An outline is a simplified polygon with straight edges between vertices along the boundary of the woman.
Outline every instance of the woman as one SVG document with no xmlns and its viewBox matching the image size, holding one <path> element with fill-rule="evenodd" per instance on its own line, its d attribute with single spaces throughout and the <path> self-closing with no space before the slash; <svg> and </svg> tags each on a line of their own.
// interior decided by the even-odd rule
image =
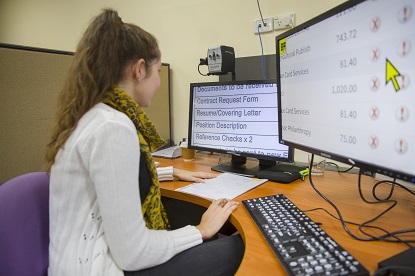
<svg viewBox="0 0 415 276">
<path fill-rule="evenodd" d="M 160 84 L 159 69 L 161 65 L 161 56 L 155 37 L 135 25 L 123 23 L 115 10 L 106 9 L 92 21 L 78 44 L 69 76 L 59 97 L 58 118 L 46 154 L 46 164 L 51 173 L 50 200 L 50 218 L 49 275 L 187 275 L 222 275 L 233 274 L 239 266 L 243 253 L 243 242 L 238 235 L 203 243 L 217 233 L 239 204 L 233 201 L 214 201 L 203 215 L 198 225 L 169 230 L 169 220 L 161 202 L 157 172 L 151 152 L 164 144 L 149 120 L 141 109 L 150 105 L 152 97 Z M 200 181 L 213 175 L 175 170 L 175 175 L 188 181 Z"/>
</svg>

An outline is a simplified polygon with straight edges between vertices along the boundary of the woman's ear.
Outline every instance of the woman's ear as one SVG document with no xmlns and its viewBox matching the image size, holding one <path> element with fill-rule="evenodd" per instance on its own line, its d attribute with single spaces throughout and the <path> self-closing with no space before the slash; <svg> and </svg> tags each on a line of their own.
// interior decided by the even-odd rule
<svg viewBox="0 0 415 276">
<path fill-rule="evenodd" d="M 146 74 L 145 64 L 145 60 L 144 59 L 140 59 L 135 62 L 134 62 L 132 66 L 132 70 L 134 78 L 138 80 L 139 81 L 145 78 Z"/>
</svg>

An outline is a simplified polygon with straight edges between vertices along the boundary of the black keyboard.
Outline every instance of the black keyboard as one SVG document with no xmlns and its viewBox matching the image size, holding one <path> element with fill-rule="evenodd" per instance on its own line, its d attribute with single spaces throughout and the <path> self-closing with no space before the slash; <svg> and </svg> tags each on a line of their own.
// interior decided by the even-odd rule
<svg viewBox="0 0 415 276">
<path fill-rule="evenodd" d="M 275 195 L 241 201 L 253 219 L 268 243 L 285 268 L 289 275 L 369 275 L 369 273 L 357 260 L 338 244 L 284 195 Z"/>
</svg>

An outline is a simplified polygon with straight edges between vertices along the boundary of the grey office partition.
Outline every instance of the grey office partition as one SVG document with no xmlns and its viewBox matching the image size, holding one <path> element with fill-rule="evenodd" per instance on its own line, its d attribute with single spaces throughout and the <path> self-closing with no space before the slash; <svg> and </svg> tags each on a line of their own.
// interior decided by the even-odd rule
<svg viewBox="0 0 415 276">
<path fill-rule="evenodd" d="M 56 110 L 56 101 L 74 53 L 61 51 L 5 44 L 0 44 L 0 183 L 23 173 L 42 170 L 45 146 L 53 123 Z M 170 105 L 170 64 L 163 64 L 161 71 L 161 86 L 152 102 L 152 106 L 145 110 L 160 132 L 161 136 L 167 141 L 171 140 Z"/>
</svg>

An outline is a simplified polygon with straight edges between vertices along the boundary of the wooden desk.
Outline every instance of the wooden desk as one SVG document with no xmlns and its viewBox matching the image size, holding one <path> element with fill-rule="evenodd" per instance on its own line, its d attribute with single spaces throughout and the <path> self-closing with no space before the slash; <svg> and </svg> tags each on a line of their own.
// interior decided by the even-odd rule
<svg viewBox="0 0 415 276">
<path fill-rule="evenodd" d="M 314 176 L 313 181 L 315 186 L 339 208 L 345 220 L 360 223 L 364 222 L 374 217 L 386 208 L 386 204 L 367 204 L 360 198 L 357 187 L 358 176 L 354 174 L 341 174 L 327 171 L 324 176 Z M 284 270 L 242 204 L 234 211 L 229 220 L 239 231 L 245 242 L 245 254 L 237 275 L 286 275 Z M 358 260 L 373 274 L 377 267 L 377 263 L 409 248 L 403 244 L 378 241 L 365 242 L 354 239 L 347 234 L 340 222 L 321 211 L 315 211 L 305 213 L 316 222 L 322 222 L 321 227 L 334 239 Z M 312 188 L 308 178 L 304 181 L 299 180 L 289 184 L 282 184 L 269 181 L 235 199 L 237 201 L 274 194 L 284 194 L 302 210 L 321 207 L 326 209 L 337 216 L 333 207 L 323 200 Z M 404 190 L 396 186 L 393 197 L 398 200 L 398 204 L 389 212 L 376 221 L 375 224 L 391 232 L 397 230 L 415 228 L 415 218 L 414 197 Z M 195 161 L 184 162 L 182 158 L 172 160 L 158 158 L 157 161 L 161 162 L 161 166 L 170 166 L 195 171 L 211 172 L 210 167 L 218 163 L 218 157 L 201 153 L 197 153 Z M 189 184 L 189 182 L 177 181 L 160 183 L 162 196 L 174 198 L 198 204 L 206 207 L 210 204 L 209 200 L 175 191 L 175 189 Z M 371 190 L 375 182 L 372 178 L 363 177 L 362 189 L 366 198 L 372 200 Z M 389 194 L 388 185 L 382 185 L 377 195 L 381 198 Z M 356 227 L 349 226 L 352 232 L 359 236 Z M 415 239 L 415 234 L 400 237 Z M 380 235 L 379 231 L 372 234 Z"/>
</svg>

